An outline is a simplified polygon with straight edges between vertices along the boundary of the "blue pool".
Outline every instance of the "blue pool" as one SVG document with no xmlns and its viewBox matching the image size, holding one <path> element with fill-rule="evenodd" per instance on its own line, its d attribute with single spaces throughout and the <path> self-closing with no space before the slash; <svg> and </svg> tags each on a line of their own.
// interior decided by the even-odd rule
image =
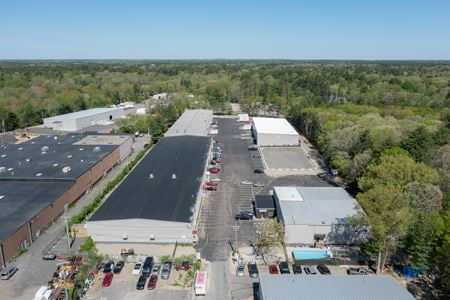
<svg viewBox="0 0 450 300">
<path fill-rule="evenodd" d="M 303 249 L 299 249 L 292 251 L 292 254 L 295 260 L 313 260 L 318 259 L 316 260 L 323 259 L 327 259 L 332 257 L 332 254 L 330 250 L 326 249 L 306 248 L 301 248 Z"/>
</svg>

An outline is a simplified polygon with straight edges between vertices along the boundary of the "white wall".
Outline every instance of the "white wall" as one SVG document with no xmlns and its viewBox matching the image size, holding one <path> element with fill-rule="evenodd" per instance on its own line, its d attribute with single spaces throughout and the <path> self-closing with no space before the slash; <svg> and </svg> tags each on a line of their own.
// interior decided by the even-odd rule
<svg viewBox="0 0 450 300">
<path fill-rule="evenodd" d="M 122 108 L 123 109 L 118 109 L 113 111 L 102 113 L 97 114 L 90 116 L 89 116 L 82 118 L 76 119 L 76 128 L 78 128 L 74 130 L 79 130 L 90 126 L 99 124 L 103 124 L 107 122 L 111 122 L 114 120 L 121 118 L 124 114 L 124 109 Z M 112 119 L 109 119 L 111 115 Z"/>
<path fill-rule="evenodd" d="M 295 134 L 278 134 L 258 133 L 257 131 L 256 136 L 257 140 L 257 144 L 261 146 L 277 146 L 288 145 L 290 146 L 299 144 L 299 136 Z"/>
<path fill-rule="evenodd" d="M 193 243 L 193 238 L 191 224 L 189 223 L 174 222 L 154 220 L 138 219 L 130 219 L 126 220 L 91 221 L 86 222 L 86 230 L 95 242 L 117 242 L 140 243 L 176 243 L 174 242 Z M 127 240 L 122 239 L 124 235 L 127 235 Z M 149 239 L 153 235 L 155 236 L 155 240 Z"/>
</svg>

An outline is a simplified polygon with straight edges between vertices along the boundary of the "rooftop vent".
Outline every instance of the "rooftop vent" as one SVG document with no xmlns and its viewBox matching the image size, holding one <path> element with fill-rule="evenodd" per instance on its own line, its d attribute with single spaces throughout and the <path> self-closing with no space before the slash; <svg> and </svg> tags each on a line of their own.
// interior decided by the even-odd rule
<svg viewBox="0 0 450 300">
<path fill-rule="evenodd" d="M 12 171 L 14 169 L 10 167 L 11 168 L 7 168 L 7 171 Z"/>
<path fill-rule="evenodd" d="M 27 161 L 25 162 L 30 162 L 31 161 L 31 157 L 29 157 L 25 159 Z"/>
<path fill-rule="evenodd" d="M 172 174 L 172 178 L 171 176 L 172 179 L 176 179 L 176 174 Z"/>
<path fill-rule="evenodd" d="M 93 152 L 99 152 L 100 151 L 100 147 L 97 146 L 93 148 Z"/>
<path fill-rule="evenodd" d="M 150 179 L 154 179 L 154 177 L 153 173 L 150 173 L 149 176 Z"/>
<path fill-rule="evenodd" d="M 67 154 L 67 158 L 72 158 L 72 155 L 69 154 L 68 156 Z"/>
<path fill-rule="evenodd" d="M 79 148 L 79 151 L 83 151 L 85 149 L 83 148 Z"/>
<path fill-rule="evenodd" d="M 6 171 L 6 167 L 0 167 L 0 174 L 3 173 L 7 172 Z"/>
<path fill-rule="evenodd" d="M 44 174 L 40 173 L 36 173 L 35 176 L 38 177 L 42 176 Z"/>
<path fill-rule="evenodd" d="M 17 149 L 18 151 L 23 150 L 23 147 L 20 147 Z"/>
<path fill-rule="evenodd" d="M 3 158 L 8 156 L 6 154 L 2 154 L 1 157 Z"/>
<path fill-rule="evenodd" d="M 5 196 L 4 195 L 0 195 L 0 200 L 4 198 Z"/>
<path fill-rule="evenodd" d="M 41 148 L 41 152 L 44 153 L 48 152 L 49 151 L 49 147 L 48 146 L 44 146 Z"/>
<path fill-rule="evenodd" d="M 67 173 L 71 171 L 71 167 L 70 166 L 66 166 L 62 169 L 63 173 Z"/>
<path fill-rule="evenodd" d="M 54 136 L 54 140 L 57 140 L 59 138 L 56 136 Z"/>
<path fill-rule="evenodd" d="M 56 167 L 60 164 L 57 163 L 52 164 L 53 167 Z"/>
</svg>

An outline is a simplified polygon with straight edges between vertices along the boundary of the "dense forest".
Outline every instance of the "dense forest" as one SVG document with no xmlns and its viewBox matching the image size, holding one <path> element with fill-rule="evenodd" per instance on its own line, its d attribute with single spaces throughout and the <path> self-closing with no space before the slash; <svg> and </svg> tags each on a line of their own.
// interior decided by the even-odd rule
<svg viewBox="0 0 450 300">
<path fill-rule="evenodd" d="M 41 123 L 42 117 L 128 101 L 142 102 L 154 94 L 162 92 L 177 93 L 169 105 L 157 107 L 151 115 L 120 124 L 123 130 L 128 131 L 149 129 L 156 138 L 188 107 L 212 108 L 217 113 L 229 113 L 229 102 L 240 103 L 243 110 L 253 115 L 273 111 L 285 116 L 318 148 L 327 164 L 337 169 L 343 180 L 365 210 L 365 215 L 350 221 L 367 223 L 371 226 L 372 239 L 360 248 L 370 261 L 380 256 L 384 266 L 393 263 L 405 263 L 434 275 L 435 285 L 450 295 L 450 62 L 431 62 L 245 61 L 74 61 L 63 62 L 0 62 L 0 121 L 4 120 L 6 131 Z"/>
</svg>

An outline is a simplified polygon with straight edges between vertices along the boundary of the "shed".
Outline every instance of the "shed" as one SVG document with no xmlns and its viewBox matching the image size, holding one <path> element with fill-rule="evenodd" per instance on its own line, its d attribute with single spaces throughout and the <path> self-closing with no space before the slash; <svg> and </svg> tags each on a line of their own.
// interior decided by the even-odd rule
<svg viewBox="0 0 450 300">
<path fill-rule="evenodd" d="M 272 218 L 275 216 L 275 212 L 276 212 L 274 200 L 272 195 L 256 195 L 255 198 L 254 206 L 255 210 L 255 216 L 258 218 Z"/>
</svg>

